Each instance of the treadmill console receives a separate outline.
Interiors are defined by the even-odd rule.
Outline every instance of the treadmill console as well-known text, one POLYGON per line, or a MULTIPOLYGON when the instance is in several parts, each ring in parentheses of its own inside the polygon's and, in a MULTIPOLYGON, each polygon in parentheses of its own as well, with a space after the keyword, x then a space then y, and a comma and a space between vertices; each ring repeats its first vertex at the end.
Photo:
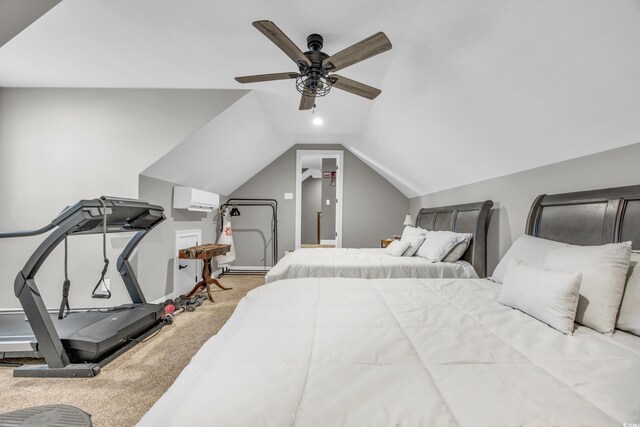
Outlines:
POLYGON ((162 207, 137 200, 108 197, 103 196, 99 199, 83 200, 63 212, 59 217, 55 219, 53 223, 60 223, 72 216, 80 213, 85 217, 70 234, 98 234, 103 232, 104 207, 103 202, 107 210, 107 232, 125 232, 151 229, 157 224, 165 219, 162 207))

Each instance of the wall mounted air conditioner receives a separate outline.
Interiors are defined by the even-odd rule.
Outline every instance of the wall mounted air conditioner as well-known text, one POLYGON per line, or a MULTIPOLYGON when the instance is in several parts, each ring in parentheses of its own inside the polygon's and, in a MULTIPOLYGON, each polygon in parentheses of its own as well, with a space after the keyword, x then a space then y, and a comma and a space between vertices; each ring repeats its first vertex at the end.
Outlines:
POLYGON ((173 194, 173 209, 185 209, 189 211, 206 212, 211 212, 219 207, 220 195, 184 186, 175 186, 173 194))

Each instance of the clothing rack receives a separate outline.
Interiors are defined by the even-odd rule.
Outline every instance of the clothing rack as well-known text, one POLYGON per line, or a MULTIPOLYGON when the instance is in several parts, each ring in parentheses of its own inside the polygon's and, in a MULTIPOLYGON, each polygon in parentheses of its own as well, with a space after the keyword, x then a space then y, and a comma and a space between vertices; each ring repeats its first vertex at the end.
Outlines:
MULTIPOLYGON (((272 267, 278 262, 278 245, 277 214, 278 204, 277 200, 273 199, 247 198, 231 198, 221 205, 219 210, 222 214, 228 207, 242 206, 253 207, 270 207, 272 212, 272 225, 271 229, 272 233, 272 267)), ((229 268, 225 268, 222 274, 251 275, 249 274, 265 273, 265 271, 241 270, 229 268)), ((224 225, 224 221, 220 221, 219 230, 222 233, 224 225)))

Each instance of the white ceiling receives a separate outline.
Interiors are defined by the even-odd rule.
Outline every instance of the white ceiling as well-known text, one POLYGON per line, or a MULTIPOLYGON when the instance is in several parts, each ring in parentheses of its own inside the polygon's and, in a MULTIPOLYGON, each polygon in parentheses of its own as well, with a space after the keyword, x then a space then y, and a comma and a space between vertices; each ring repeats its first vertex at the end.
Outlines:
MULTIPOLYGON (((374 9, 369 0, 332 1, 325 2, 290 0, 276 2, 223 0, 65 0, 0 50, 0 86, 95 87, 142 88, 232 88, 255 89, 263 102, 276 131, 290 133, 316 132, 310 123, 311 111, 298 112, 300 97, 293 81, 279 81, 247 85, 241 85, 234 80, 234 76, 293 71, 297 71, 296 65, 270 41, 250 24, 255 20, 271 19, 302 49, 306 51, 306 37, 315 31, 325 37, 324 52, 334 53, 382 29, 393 40, 401 37, 416 1, 405 1, 401 8, 393 2, 379 1, 374 9)), ((331 95, 317 101, 317 113, 325 119, 327 133, 359 132, 371 106, 368 100, 336 90, 331 95)), ((342 75, 379 87, 392 58, 392 51, 345 70, 342 75)))
MULTIPOLYGON (((599 0, 496 0, 318 1, 103 0, 64 0, 36 22, 0 48, 0 86, 167 88, 250 88, 255 90, 236 103, 228 123, 218 117, 209 124, 230 139, 242 139, 241 145, 201 138, 199 143, 227 149, 238 177, 250 177, 294 143, 342 143, 410 197, 637 142, 640 130, 640 2, 633 0, 606 2, 599 0), (325 119, 322 128, 311 125, 311 113, 297 111, 299 97, 291 80, 240 86, 233 76, 295 70, 295 64, 250 24, 257 19, 271 19, 302 49, 307 35, 315 31, 325 36, 325 52, 335 52, 378 31, 385 31, 395 47, 391 51, 346 69, 340 74, 383 89, 382 95, 372 102, 335 89, 326 97, 318 100, 316 113, 325 119), (269 137, 265 139, 245 129, 257 115, 269 123, 269 137), (258 147, 263 156, 256 162, 246 160, 246 147, 258 147)), ((185 181, 198 181, 190 172, 200 170, 190 163, 183 172, 171 153, 153 170, 164 179, 177 174, 185 181)), ((192 141, 177 151, 202 149, 192 141)), ((212 160, 191 155, 203 164, 212 160)))

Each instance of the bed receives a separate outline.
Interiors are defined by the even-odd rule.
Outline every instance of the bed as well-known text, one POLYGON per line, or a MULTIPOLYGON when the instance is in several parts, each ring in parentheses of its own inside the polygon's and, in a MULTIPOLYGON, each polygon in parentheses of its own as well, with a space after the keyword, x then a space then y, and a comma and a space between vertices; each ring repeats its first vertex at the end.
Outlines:
MULTIPOLYGON (((141 426, 169 425, 280 426, 511 426, 534 425, 575 426, 617 426, 640 422, 640 337, 617 330, 611 337, 579 325, 572 335, 564 335, 533 318, 496 302, 501 286, 487 279, 388 279, 304 278, 279 281, 253 290, 241 302, 223 329, 205 344, 166 393, 139 422, 141 426)), ((634 249, 640 247, 640 186, 591 192, 539 197, 531 208, 527 228, 527 234, 595 244, 632 240, 634 249)))
POLYGON ((269 283, 279 280, 294 278, 321 277, 329 278, 334 277, 359 278, 477 278, 478 276, 472 264, 467 261, 462 260, 452 263, 439 262, 433 263, 423 258, 416 256, 407 257, 403 256, 399 257, 386 254, 384 249, 374 248, 302 248, 288 254, 275 265, 265 276, 265 282, 269 283))
POLYGON ((490 200, 476 203, 421 209, 416 219, 416 226, 430 230, 443 230, 473 234, 469 247, 460 260, 454 263, 433 263, 421 257, 396 257, 386 254, 384 249, 304 248, 298 249, 283 257, 265 276, 266 283, 284 279, 314 277, 337 277, 374 279, 379 278, 471 278, 484 277, 486 273, 486 235, 490 210, 493 204, 490 200))

